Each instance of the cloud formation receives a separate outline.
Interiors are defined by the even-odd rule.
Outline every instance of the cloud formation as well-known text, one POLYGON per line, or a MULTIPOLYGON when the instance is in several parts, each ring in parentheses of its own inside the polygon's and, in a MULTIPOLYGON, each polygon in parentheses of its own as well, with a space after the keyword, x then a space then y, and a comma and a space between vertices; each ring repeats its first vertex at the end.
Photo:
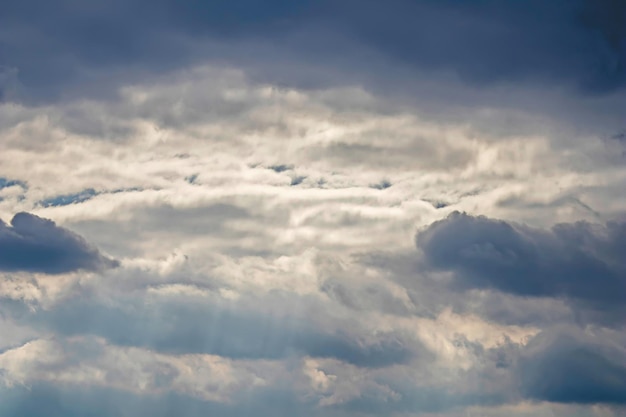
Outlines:
POLYGON ((523 296, 564 298, 587 303, 598 309, 622 309, 624 296, 626 292, 626 265, 623 254, 626 250, 626 223, 610 222, 603 226, 583 222, 555 225, 549 231, 513 223, 455 212, 445 219, 434 223, 416 237, 417 246, 421 249, 429 266, 437 269, 452 271, 455 275, 455 285, 463 289, 480 288, 492 289, 523 296))
POLYGON ((52 221, 24 212, 19 212, 12 218, 10 226, 0 220, 0 270, 12 272, 16 271, 39 272, 53 274, 65 273, 77 270, 85 270, 94 271, 114 267, 118 265, 117 261, 108 258, 91 246, 80 236, 68 230, 58 226, 52 221))
MULTIPOLYGON (((71 85, 79 85, 82 93, 98 90, 92 81, 115 83, 183 67, 216 56, 235 64, 244 64, 264 74, 265 80, 283 84, 295 76, 275 66, 271 60, 295 65, 302 63, 345 74, 358 68, 360 80, 384 78, 384 66, 379 64, 363 67, 362 63, 373 55, 404 68, 432 71, 450 71, 468 82, 480 85, 507 82, 569 83, 588 93, 604 93, 621 89, 626 81, 625 48, 626 9, 619 0, 534 2, 524 5, 513 2, 482 1, 475 3, 395 0, 384 5, 374 1, 313 2, 251 1, 204 3, 190 0, 175 2, 168 1, 92 2, 88 8, 67 0, 52 8, 46 1, 31 0, 24 2, 6 1, 2 9, 3 66, 17 75, 4 81, 4 96, 19 87, 32 96, 59 96, 71 85), (40 44, 36 52, 28 46, 40 44)), ((329 80, 317 75, 318 83, 335 84, 341 77, 329 80)), ((306 85, 305 77, 300 77, 297 87, 306 85)))
POLYGON ((620 417, 624 415, 626 254, 624 127, 626 100, 624 5, 614 0, 495 1, 421 0, 221 1, 171 0, 77 1, 6 0, 0 6, 0 218, 14 219, 0 229, 0 416, 45 415, 68 416, 228 415, 361 417, 371 415, 445 417, 620 417))
POLYGON ((534 400, 568 403, 596 404, 600 403, 621 404, 626 403, 626 354, 623 343, 623 338, 616 338, 615 334, 599 332, 579 332, 568 329, 542 333, 528 344, 518 366, 523 393, 534 400))
MULTIPOLYGON (((243 303, 225 303, 213 297, 201 297, 197 299, 189 295, 185 297, 177 296, 139 299, 132 297, 113 303, 84 296, 63 302, 51 309, 42 309, 33 314, 24 314, 23 309, 16 309, 20 323, 65 336, 88 335, 100 336, 117 345, 145 347, 154 351, 175 354, 189 354, 202 353, 237 359, 277 359, 303 355, 325 358, 334 358, 363 367, 378 367, 409 362, 416 354, 428 358, 428 353, 422 346, 403 339, 401 333, 381 333, 370 341, 344 329, 325 328, 292 312, 290 318, 287 304, 275 313, 251 310, 243 303)), ((323 311, 317 307, 317 320, 323 319, 323 311)), ((273 302, 277 306, 286 302, 277 297, 273 302)))

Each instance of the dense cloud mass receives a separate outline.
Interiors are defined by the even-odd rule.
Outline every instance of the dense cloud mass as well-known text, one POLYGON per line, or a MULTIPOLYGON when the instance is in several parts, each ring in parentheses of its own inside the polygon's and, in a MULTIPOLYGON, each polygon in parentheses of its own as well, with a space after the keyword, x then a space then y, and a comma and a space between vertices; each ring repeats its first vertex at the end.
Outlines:
MULTIPOLYGON (((587 93, 605 93, 623 88, 626 77, 626 7, 620 0, 532 1, 527 3, 491 1, 421 1, 395 0, 383 4, 375 1, 266 1, 246 0, 234 2, 168 1, 96 1, 84 6, 68 0, 53 4, 41 0, 11 1, 4 2, 0 11, 2 29, 0 34, 5 96, 10 94, 11 87, 24 89, 25 96, 56 97, 76 83, 83 92, 98 90, 92 81, 111 83, 175 69, 213 57, 236 63, 244 63, 278 83, 294 81, 293 75, 283 70, 272 70, 272 61, 296 61, 319 67, 324 71, 353 72, 357 67, 368 78, 380 80, 388 76, 380 63, 364 69, 359 61, 371 54, 402 68, 451 71, 470 83, 489 84, 504 81, 565 82, 587 93)), ((301 85, 311 84, 302 76, 297 82, 301 85)))
POLYGON ((535 400, 571 403, 605 403, 624 404, 626 400, 626 353, 622 340, 617 339, 615 345, 606 342, 612 339, 609 335, 582 333, 574 333, 570 330, 542 334, 531 341, 526 348, 527 353, 522 357, 519 368, 524 393, 535 400))
POLYGON ((117 262, 100 254, 98 250, 90 246, 83 238, 68 230, 58 226, 52 221, 27 213, 23 212, 15 214, 9 226, 0 220, 0 270, 7 271, 18 271, 41 272, 55 274, 68 272, 81 269, 86 270, 97 270, 116 266, 117 262))
POLYGON ((604 226, 581 222, 570 224, 556 224, 549 231, 482 217, 476 217, 455 212, 445 219, 435 222, 417 236, 417 245, 424 253, 427 263, 435 268, 454 271, 457 285, 462 288, 489 288, 524 296, 570 298, 594 304, 599 308, 622 307, 626 293, 626 223, 610 222, 604 226))
POLYGON ((626 3, 621 0, 436 0, 231 0, 111 0, 80 1, 6 0, 0 2, 0 219, 0 257, 0 417, 53 416, 130 416, 475 417, 623 417, 626 411, 626 3))

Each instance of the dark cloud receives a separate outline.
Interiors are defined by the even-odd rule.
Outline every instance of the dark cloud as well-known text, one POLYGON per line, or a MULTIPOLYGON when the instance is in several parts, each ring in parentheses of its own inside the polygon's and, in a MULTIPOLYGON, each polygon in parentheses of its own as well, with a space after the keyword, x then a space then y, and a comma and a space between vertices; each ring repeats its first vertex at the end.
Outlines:
MULTIPOLYGON (((267 3, 254 0, 246 0, 236 3, 221 1, 207 3, 194 0, 175 1, 163 0, 152 2, 143 0, 121 1, 97 1, 85 6, 70 0, 64 0, 54 5, 40 0, 15 1, 9 0, 0 6, 0 64, 16 73, 19 86, 26 95, 51 98, 66 94, 69 86, 79 86, 82 94, 96 91, 100 94, 106 93, 107 86, 97 86, 96 80, 108 84, 130 79, 138 79, 147 73, 157 74, 187 65, 206 57, 207 50, 194 44, 196 40, 223 39, 235 39, 253 34, 271 34, 284 25, 288 18, 304 6, 305 2, 290 2, 275 0, 267 3)), ((227 55, 227 50, 221 49, 222 54, 227 55)))
POLYGON ((523 225, 455 212, 445 219, 434 223, 416 236, 417 247, 421 249, 428 265, 434 269, 454 272, 455 286, 465 289, 477 288, 492 289, 521 296, 554 297, 580 302, 599 311, 623 311, 623 301, 626 294, 626 261, 623 255, 626 251, 626 223, 610 222, 603 226, 581 222, 569 224, 559 224, 548 230, 533 228, 523 225))
POLYGON ((40 272, 55 274, 68 272, 76 270, 98 270, 117 266, 117 262, 102 255, 98 250, 87 243, 83 238, 68 230, 58 226, 50 220, 44 219, 28 213, 22 212, 14 216, 9 226, 0 220, 0 270, 9 271, 17 271, 40 272))
MULTIPOLYGON (((101 94, 108 90, 103 84, 172 70, 209 58, 245 64, 251 67, 266 65, 275 69, 266 72, 267 77, 283 77, 276 82, 292 82, 293 73, 284 70, 294 62, 321 67, 335 67, 361 80, 370 77, 389 78, 373 60, 363 66, 365 55, 358 51, 368 50, 401 68, 454 72, 468 83, 481 85, 504 81, 530 81, 542 84, 567 82, 594 94, 623 88, 626 78, 626 7, 621 0, 597 0, 508 2, 485 0, 474 2, 420 0, 395 0, 388 2, 346 0, 341 2, 326 0, 320 2, 273 0, 263 2, 255 0, 201 2, 196 0, 172 1, 168 0, 96 1, 87 5, 68 0, 52 4, 41 0, 7 0, 0 8, 0 64, 18 79, 11 84, 5 81, 4 96, 18 84, 27 95, 50 98, 68 93, 68 85, 80 85, 82 94, 99 89, 101 94), (269 56, 259 49, 242 46, 249 41, 273 44, 273 55, 269 56)), ((328 71, 316 71, 323 83, 332 82, 328 71)), ((306 85, 306 76, 299 81, 306 85)))
POLYGON ((326 294, 332 299, 348 308, 360 311, 379 311, 389 314, 405 316, 410 314, 409 309, 402 300, 392 294, 381 282, 371 283, 362 282, 362 280, 330 277, 326 279, 320 286, 320 290, 326 294))
POLYGON ((623 86, 626 76, 626 6, 620 1, 544 1, 516 2, 489 0, 474 2, 464 2, 456 0, 440 1, 417 1, 399 0, 383 4, 372 0, 363 2, 350 1, 339 3, 341 21, 337 24, 347 26, 356 33, 361 40, 372 44, 385 53, 397 59, 422 68, 451 70, 470 82, 480 84, 512 80, 521 81, 532 79, 538 82, 570 80, 587 90, 604 91, 623 86))
POLYGON ((530 341, 524 349, 517 371, 521 381, 523 394, 534 400, 567 403, 591 404, 595 403, 616 404, 626 404, 626 353, 619 341, 612 346, 607 338, 587 332, 567 330, 568 331, 544 331, 530 341))

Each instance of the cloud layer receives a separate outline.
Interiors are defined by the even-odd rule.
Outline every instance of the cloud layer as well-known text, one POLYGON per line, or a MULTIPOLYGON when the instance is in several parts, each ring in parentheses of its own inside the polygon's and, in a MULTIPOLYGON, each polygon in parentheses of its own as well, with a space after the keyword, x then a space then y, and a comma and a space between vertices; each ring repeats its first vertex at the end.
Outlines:
POLYGON ((8 0, 0 6, 0 219, 0 257, 0 416, 190 416, 412 416, 617 417, 625 414, 626 344, 624 297, 626 293, 626 147, 622 138, 626 120, 625 9, 620 1, 390 1, 125 1, 77 3, 8 0))

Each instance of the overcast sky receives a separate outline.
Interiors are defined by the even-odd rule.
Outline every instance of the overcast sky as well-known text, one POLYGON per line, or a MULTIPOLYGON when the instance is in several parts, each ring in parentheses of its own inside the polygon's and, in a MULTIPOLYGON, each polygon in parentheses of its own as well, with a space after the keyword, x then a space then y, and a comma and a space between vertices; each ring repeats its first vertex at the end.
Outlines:
POLYGON ((626 415, 626 0, 92 0, 4 0, 0 2, 0 417, 229 417, 413 417, 618 417, 626 415))

